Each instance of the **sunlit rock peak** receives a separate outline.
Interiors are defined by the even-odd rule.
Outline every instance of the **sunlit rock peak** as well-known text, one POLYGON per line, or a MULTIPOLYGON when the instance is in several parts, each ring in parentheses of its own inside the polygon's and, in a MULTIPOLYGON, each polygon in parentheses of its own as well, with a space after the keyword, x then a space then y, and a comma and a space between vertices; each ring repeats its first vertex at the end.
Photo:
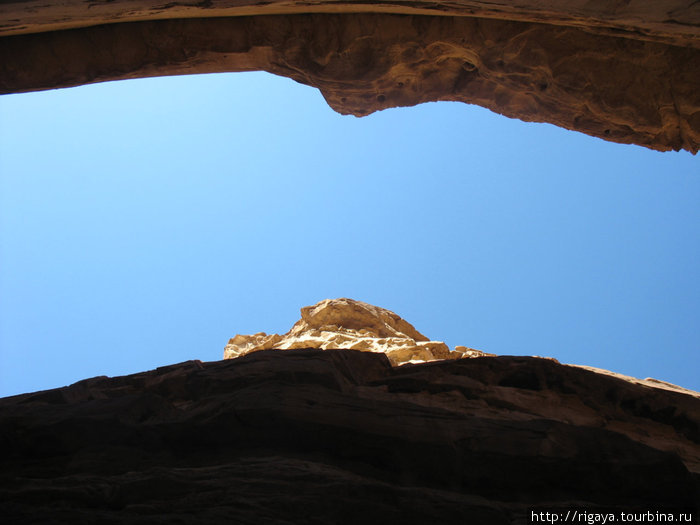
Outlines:
POLYGON ((314 305, 301 308, 301 319, 294 324, 290 331, 283 335, 260 332, 252 335, 237 335, 230 339, 224 350, 224 359, 230 359, 261 350, 276 349, 284 350, 304 348, 327 349, 349 349, 386 354, 393 366, 409 363, 417 363, 448 359, 493 355, 459 345, 452 352, 444 342, 430 340, 418 331, 409 323, 393 312, 367 303, 346 298, 324 300, 314 305))

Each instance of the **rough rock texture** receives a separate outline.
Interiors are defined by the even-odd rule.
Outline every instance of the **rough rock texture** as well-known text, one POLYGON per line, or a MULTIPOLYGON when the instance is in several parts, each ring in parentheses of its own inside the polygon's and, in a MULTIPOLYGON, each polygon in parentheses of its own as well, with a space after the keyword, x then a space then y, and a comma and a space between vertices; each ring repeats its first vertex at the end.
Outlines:
POLYGON ((226 71, 266 70, 318 88, 336 111, 361 116, 381 109, 436 100, 451 100, 477 104, 511 117, 554 124, 616 142, 638 144, 659 150, 686 149, 695 153, 700 146, 700 3, 690 0, 605 2, 552 0, 425 2, 315 2, 275 1, 263 3, 227 0, 162 4, 148 0, 120 0, 99 3, 71 0, 46 4, 37 0, 8 2, 0 5, 0 94, 72 86, 91 82, 151 76, 226 71))
POLYGON ((256 351, 274 349, 284 350, 301 348, 328 349, 348 349, 384 353, 393 365, 489 355, 477 350, 458 345, 452 352, 444 342, 431 341, 394 312, 359 301, 346 298, 324 300, 312 306, 302 307, 301 318, 285 335, 259 333, 248 335, 237 335, 230 339, 224 350, 224 359, 236 358, 256 351))
POLYGON ((120 22, 182 18, 196 18, 304 13, 391 13, 395 14, 468 16, 581 27, 594 32, 621 37, 700 47, 700 10, 694 0, 627 0, 607 3, 584 0, 464 0, 426 2, 419 0, 372 0, 368 1, 320 0, 301 2, 297 0, 212 0, 205 2, 198 0, 183 0, 176 3, 164 4, 157 0, 122 0, 97 3, 93 0, 64 0, 48 3, 44 0, 6 0, 0 7, 0 35, 35 33, 120 22))
POLYGON ((119 378, 96 377, 64 388, 0 399, 0 514, 3 524, 48 523, 320 523, 485 524, 526 523, 529 508, 545 506, 566 512, 572 508, 629 510, 680 507, 696 511, 700 495, 700 394, 670 387, 660 388, 534 357, 483 357, 392 367, 385 355, 347 350, 271 350, 213 363, 189 362, 119 378))

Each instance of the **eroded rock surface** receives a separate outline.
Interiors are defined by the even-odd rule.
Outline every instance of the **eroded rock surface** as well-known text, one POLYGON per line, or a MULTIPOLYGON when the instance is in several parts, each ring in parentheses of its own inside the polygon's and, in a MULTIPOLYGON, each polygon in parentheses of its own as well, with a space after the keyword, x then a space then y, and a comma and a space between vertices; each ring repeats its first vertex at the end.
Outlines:
POLYGON ((47 523, 280 523, 525 524, 532 507, 543 506, 565 512, 575 507, 592 513, 601 508, 623 510, 680 507, 697 511, 700 493, 700 394, 638 383, 549 360, 529 357, 481 357, 393 367, 384 354, 347 350, 315 350, 260 351, 239 358, 209 363, 189 362, 122 377, 97 377, 63 388, 0 399, 0 514, 3 524, 47 523))
POLYGON ((430 340, 411 325, 393 312, 367 303, 346 298, 324 300, 312 306, 302 307, 301 318, 285 335, 260 333, 249 335, 237 335, 230 339, 224 350, 224 359, 236 358, 256 351, 273 349, 284 350, 304 348, 327 349, 348 349, 384 353, 393 365, 491 355, 477 350, 458 345, 452 352, 444 342, 430 340))
POLYGON ((550 0, 524 0, 516 2, 323 2, 178 2, 163 5, 146 0, 123 0, 101 3, 73 0, 51 3, 30 0, 0 5, 0 94, 71 86, 100 81, 164 75, 235 71, 265 70, 319 88, 330 105, 340 113, 361 116, 385 108, 445 99, 478 104, 504 115, 528 121, 547 122, 615 142, 637 144, 660 150, 685 149, 696 153, 700 145, 700 4, 689 0, 617 2, 612 6, 605 2, 550 0))
POLYGON ((296 0, 214 0, 206 2, 199 0, 183 0, 176 3, 164 4, 157 0, 122 0, 97 3, 92 0, 62 0, 58 2, 47 2, 43 0, 6 0, 0 6, 0 35, 35 33, 122 22, 180 18, 195 18, 313 13, 384 13, 412 15, 466 16, 543 23, 584 28, 593 32, 627 38, 655 41, 679 45, 700 47, 700 10, 694 0, 636 0, 605 4, 588 0, 466 0, 425 2, 418 0, 371 0, 367 1, 323 0, 300 2, 296 0))

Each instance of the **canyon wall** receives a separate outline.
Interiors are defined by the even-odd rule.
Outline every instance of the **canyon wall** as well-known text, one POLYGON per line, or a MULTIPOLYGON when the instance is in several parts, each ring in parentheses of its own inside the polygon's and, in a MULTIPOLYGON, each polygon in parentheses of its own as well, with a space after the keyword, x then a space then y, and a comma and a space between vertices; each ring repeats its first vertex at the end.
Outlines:
POLYGON ((96 377, 62 388, 0 399, 0 514, 3 524, 110 523, 298 523, 507 524, 532 523, 532 512, 562 513, 578 511, 612 514, 619 523, 622 513, 682 513, 696 524, 700 491, 700 393, 653 379, 640 380, 606 371, 561 364, 552 358, 498 356, 430 340, 392 311, 342 297, 302 308, 302 318, 285 334, 237 335, 228 342, 222 362, 191 361, 123 377, 96 377))
POLYGON ((381 109, 438 100, 452 100, 480 105, 507 116, 528 121, 547 122, 615 142, 637 144, 660 150, 687 150, 696 153, 700 145, 700 4, 691 1, 567 2, 560 0, 522 0, 518 2, 269 2, 262 5, 250 2, 216 1, 165 4, 144 0, 122 0, 100 3, 72 0, 41 5, 34 0, 0 5, 0 93, 13 93, 148 76, 237 71, 265 70, 320 89, 330 106, 341 113, 362 116, 381 109))
POLYGON ((351 350, 262 350, 234 359, 208 363, 194 361, 129 376, 85 380, 68 387, 0 399, 0 513, 4 524, 109 523, 281 523, 524 524, 539 507, 563 513, 575 509, 591 512, 676 511, 696 512, 700 495, 700 394, 660 383, 656 386, 532 357, 482 357, 393 366, 384 354, 351 350))

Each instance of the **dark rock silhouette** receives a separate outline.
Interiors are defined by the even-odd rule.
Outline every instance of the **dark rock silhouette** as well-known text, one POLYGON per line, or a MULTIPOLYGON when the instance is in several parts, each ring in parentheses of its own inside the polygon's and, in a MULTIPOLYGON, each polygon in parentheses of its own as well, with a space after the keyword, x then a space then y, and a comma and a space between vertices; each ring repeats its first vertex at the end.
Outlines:
POLYGON ((0 515, 3 523, 358 523, 526 523, 529 509, 538 506, 564 510, 576 506, 589 509, 694 508, 700 496, 700 403, 699 394, 659 383, 656 387, 538 357, 482 357, 392 367, 384 354, 343 350, 264 350, 231 360, 206 363, 192 361, 124 377, 88 379, 67 387, 0 399, 0 515))

